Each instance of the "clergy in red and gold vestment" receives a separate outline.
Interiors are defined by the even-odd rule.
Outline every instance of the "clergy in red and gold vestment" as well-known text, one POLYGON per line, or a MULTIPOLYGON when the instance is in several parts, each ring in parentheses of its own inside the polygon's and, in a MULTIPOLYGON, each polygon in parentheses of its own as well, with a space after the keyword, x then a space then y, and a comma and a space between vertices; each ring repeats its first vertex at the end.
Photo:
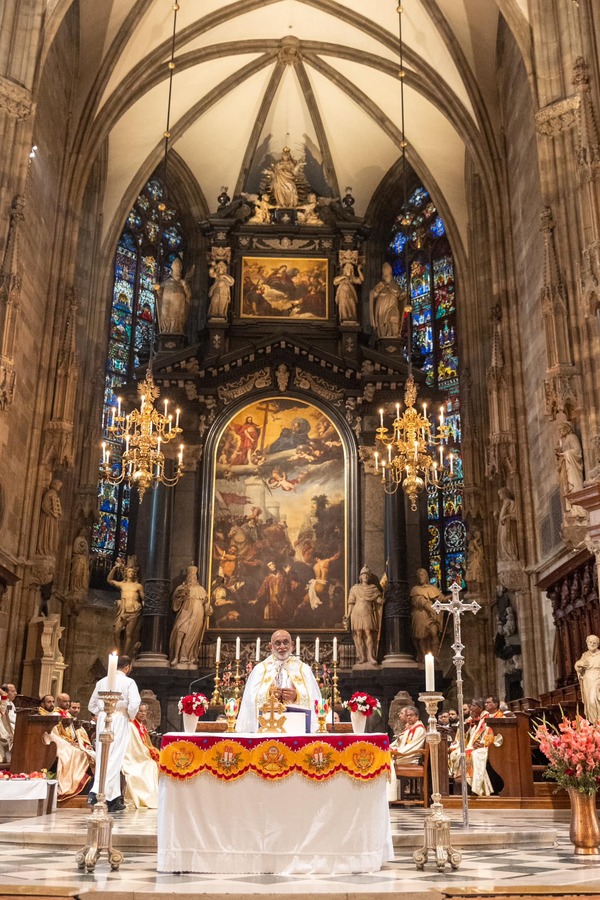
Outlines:
MULTIPOLYGON (((466 731, 465 738, 466 764, 466 774, 467 782, 473 792, 480 796, 489 796, 494 793, 493 787, 487 770, 488 748, 494 741, 494 734, 488 723, 489 719, 504 716, 500 711, 494 712, 491 717, 484 707, 484 702, 480 699, 474 699, 470 705, 470 715, 465 722, 466 731)), ((449 774, 456 779, 460 778, 460 750, 458 738, 450 745, 449 760, 449 774)))
POLYGON ((59 798, 64 799, 71 798, 82 792, 90 780, 91 776, 90 770, 94 762, 94 751, 87 735, 83 729, 78 729, 69 711, 70 703, 70 696, 64 692, 57 695, 56 702, 56 708, 52 711, 61 716, 61 721, 50 732, 49 739, 56 744, 57 752, 57 775, 59 798))
POLYGON ((143 808, 156 809, 158 805, 158 751, 152 744, 146 725, 148 714, 148 704, 141 703, 135 718, 130 721, 130 729, 129 740, 123 761, 122 770, 126 780, 125 800, 131 800, 136 808, 143 808))
POLYGON ((403 709, 406 727, 390 745, 392 756, 391 776, 388 786, 388 801, 395 801, 399 799, 398 792, 398 783, 394 766, 394 760, 398 760, 402 765, 419 763, 426 736, 426 730, 423 724, 419 719, 417 709, 412 706, 408 706, 403 709))

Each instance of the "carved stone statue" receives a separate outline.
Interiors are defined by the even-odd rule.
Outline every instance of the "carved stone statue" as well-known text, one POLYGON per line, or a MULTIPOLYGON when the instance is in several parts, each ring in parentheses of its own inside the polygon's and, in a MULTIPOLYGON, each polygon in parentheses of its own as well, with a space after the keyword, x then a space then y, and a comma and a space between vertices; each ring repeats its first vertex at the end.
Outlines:
POLYGON ((54 556, 58 547, 60 520, 62 516, 62 506, 59 494, 62 484, 60 480, 54 479, 44 494, 41 503, 41 514, 37 545, 37 553, 46 556, 54 556))
POLYGON ((297 161, 292 157, 290 148, 284 146, 281 159, 275 162, 268 168, 263 171, 270 184, 272 194, 278 207, 289 208, 296 208, 298 204, 298 191, 297 180, 304 166, 304 160, 297 161))
POLYGON ((316 193, 309 193, 305 204, 298 206, 298 224, 305 225, 320 225, 324 224, 317 210, 318 200, 316 193))
POLYGON ((123 561, 118 561, 108 574, 107 583, 117 588, 120 592, 120 598, 117 604, 117 613, 114 623, 114 639, 120 655, 127 655, 134 658, 138 651, 140 646, 138 639, 141 623, 141 618, 144 601, 144 592, 142 584, 137 581, 137 567, 129 562, 123 575, 123 561), (119 579, 114 577, 119 574, 119 579))
POLYGON ((226 261, 222 259, 214 262, 209 269, 209 276, 215 280, 208 293, 210 300, 208 315, 209 319, 226 319, 231 301, 231 289, 234 283, 234 278, 228 274, 228 267, 226 261))
POLYGON ((600 639, 595 635, 588 635, 586 639, 587 649, 575 663, 575 668, 579 681, 584 704, 585 718, 592 723, 597 723, 600 719, 600 639))
POLYGON ((197 665, 199 648, 205 632, 208 618, 213 612, 206 590, 199 584, 197 575, 198 569, 193 565, 187 568, 187 576, 185 582, 176 588, 172 600, 172 606, 177 615, 170 637, 170 660, 173 667, 183 669, 195 669, 197 665))
POLYGON ((497 493, 501 501, 501 507, 498 516, 497 549, 497 560, 503 562, 509 562, 518 560, 516 503, 510 490, 506 487, 501 487, 497 493))
POLYGON ((359 582, 351 587, 348 597, 348 624, 350 628, 356 649, 358 665, 377 665, 377 642, 380 629, 383 601, 383 597, 379 584, 366 565, 361 570, 359 576, 359 582))
POLYGON ((426 653, 438 654, 442 623, 441 615, 433 610, 433 603, 443 595, 437 586, 429 582, 429 576, 427 570, 420 567, 416 572, 417 584, 412 587, 410 592, 412 611, 411 620, 412 636, 417 652, 417 660, 422 662, 426 653))
POLYGON ((564 423, 560 429, 560 437, 556 448, 560 485, 566 511, 577 517, 585 518, 585 511, 582 507, 571 504, 567 495, 583 489, 583 456, 581 444, 570 423, 564 423))
MULTIPOLYGON (((188 317, 191 299, 191 290, 186 279, 182 277, 183 264, 180 258, 176 256, 171 265, 171 275, 160 284, 157 296, 159 333, 183 334, 188 317)), ((191 276, 191 271, 187 277, 191 276)))
POLYGON ((88 590, 90 574, 89 561, 89 547, 86 537, 81 533, 75 539, 73 543, 70 570, 70 590, 74 593, 84 595, 88 590))
MULTIPOLYGON (((270 203, 268 194, 264 193, 254 199, 254 215, 248 220, 248 224, 271 224, 271 211, 274 207, 274 205, 270 203)), ((256 195, 250 195, 251 200, 256 195)))
POLYGON ((468 589, 473 594, 478 593, 482 590, 485 580, 484 576, 485 570, 485 561, 481 531, 479 530, 474 530, 468 543, 467 560, 465 579, 467 583, 468 589))
POLYGON ((369 294, 370 306, 370 322, 380 338, 396 338, 400 337, 406 300, 406 293, 393 278, 391 265, 386 261, 382 268, 382 280, 375 285, 369 294))
POLYGON ((345 262, 342 268, 342 273, 334 278, 333 283, 336 287, 335 300, 338 310, 340 322, 357 322, 358 301, 358 297, 355 285, 361 284, 364 280, 362 266, 358 263, 357 268, 358 274, 355 274, 354 264, 351 262, 345 262))

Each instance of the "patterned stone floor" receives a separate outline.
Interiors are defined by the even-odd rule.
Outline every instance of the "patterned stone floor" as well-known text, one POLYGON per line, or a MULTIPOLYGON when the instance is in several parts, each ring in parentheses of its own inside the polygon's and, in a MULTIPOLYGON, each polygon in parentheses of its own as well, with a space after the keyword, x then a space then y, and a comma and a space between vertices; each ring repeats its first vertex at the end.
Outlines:
MULTIPOLYGON (((566 890, 575 886, 600 889, 600 857, 576 857, 568 840, 567 815, 563 812, 477 812, 470 815, 470 832, 483 836, 484 849, 464 849, 461 868, 438 873, 431 861, 421 873, 414 866, 411 848, 399 846, 401 835, 415 846, 422 829, 423 811, 395 809, 391 813, 397 858, 378 872, 364 875, 298 877, 157 874, 155 850, 140 849, 155 844, 156 813, 127 811, 116 817, 114 844, 126 853, 119 872, 112 872, 104 856, 99 860, 94 874, 81 873, 75 866, 74 850, 85 843, 85 810, 66 810, 49 817, 5 822, 0 827, 0 888, 51 885, 75 889, 81 894, 94 892, 98 900, 106 893, 113 900, 131 900, 141 894, 165 895, 184 894, 206 898, 224 894, 246 897, 253 895, 324 894, 330 900, 358 895, 364 900, 371 896, 396 893, 438 896, 437 891, 445 887, 561 887, 566 890), (494 847, 493 834, 512 832, 516 835, 517 847, 494 847), (554 846, 537 849, 525 846, 527 836, 545 833, 554 846), (69 832, 71 847, 64 844, 64 833, 69 832)), ((459 844, 461 835, 460 815, 454 814, 452 827, 459 844)))

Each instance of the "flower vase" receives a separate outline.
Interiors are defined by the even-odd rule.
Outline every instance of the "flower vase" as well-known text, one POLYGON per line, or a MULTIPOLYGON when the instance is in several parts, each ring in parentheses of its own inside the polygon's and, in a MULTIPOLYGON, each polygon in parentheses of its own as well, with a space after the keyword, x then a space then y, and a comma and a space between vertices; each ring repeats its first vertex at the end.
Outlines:
POLYGON ((574 854, 579 855, 599 855, 600 835, 600 828, 596 808, 596 793, 591 794, 581 793, 576 788, 568 787, 571 806, 571 816, 569 836, 574 846, 574 854))
POLYGON ((182 711, 183 723, 183 729, 185 733, 191 734, 195 733, 199 718, 199 716, 195 714, 189 714, 182 711))
POLYGON ((356 712, 350 711, 353 733, 358 734, 364 734, 366 729, 367 717, 362 713, 358 711, 356 712))

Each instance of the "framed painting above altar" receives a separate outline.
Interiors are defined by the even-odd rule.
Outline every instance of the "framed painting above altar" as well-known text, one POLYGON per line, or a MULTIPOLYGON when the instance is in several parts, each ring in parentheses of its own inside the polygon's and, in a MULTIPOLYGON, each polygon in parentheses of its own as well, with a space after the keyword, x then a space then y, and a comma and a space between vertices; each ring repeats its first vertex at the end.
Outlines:
POLYGON ((347 484, 344 441, 334 422, 317 406, 293 398, 267 397, 249 404, 226 421, 216 445, 213 472, 211 552, 211 586, 213 613, 209 626, 224 631, 284 627, 302 631, 341 628, 346 606, 347 484))
POLYGON ((323 258, 295 258, 243 257, 242 264, 240 314, 242 318, 260 319, 283 318, 294 320, 326 320, 329 314, 328 279, 328 260, 323 258))

